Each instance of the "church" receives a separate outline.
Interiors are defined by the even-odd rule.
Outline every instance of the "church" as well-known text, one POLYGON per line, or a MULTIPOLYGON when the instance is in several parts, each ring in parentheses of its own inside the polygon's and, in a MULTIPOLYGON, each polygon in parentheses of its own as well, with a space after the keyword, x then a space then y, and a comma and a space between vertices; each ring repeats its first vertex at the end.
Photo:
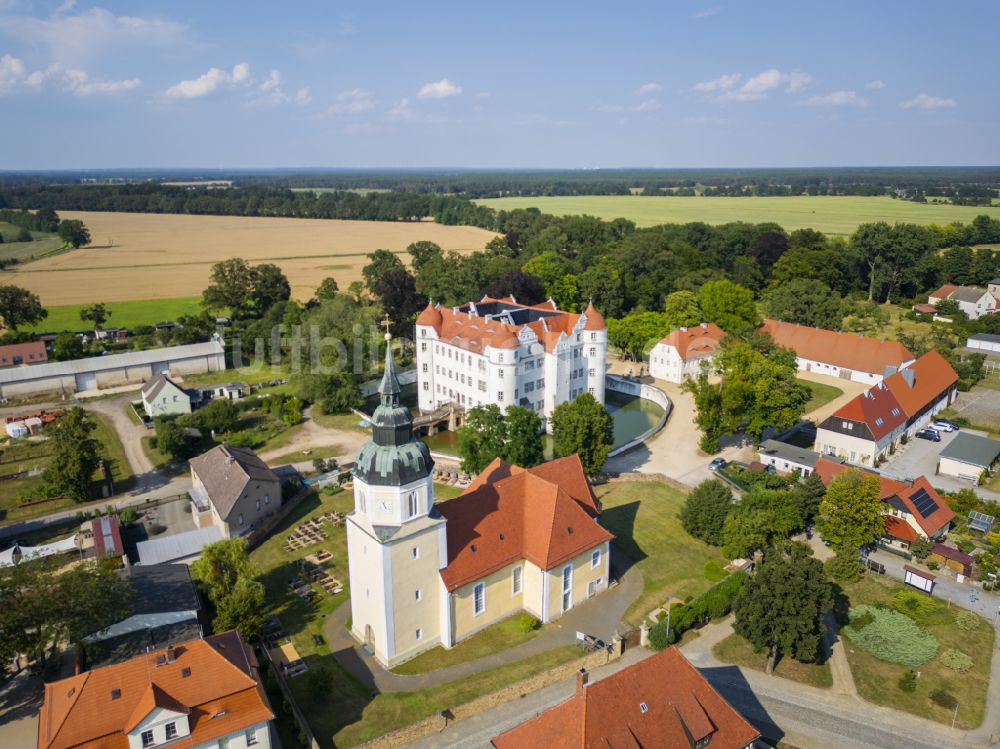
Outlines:
POLYGON ((612 534, 597 523, 601 507, 586 478, 578 456, 569 456, 526 470, 497 459, 486 468, 460 497, 438 504, 434 498, 433 461, 426 445, 413 434, 411 411, 400 403, 400 390, 391 353, 387 345, 385 371, 379 387, 380 404, 372 415, 372 438, 362 447, 353 469, 354 507, 346 522, 352 615, 351 632, 385 668, 392 667, 436 645, 448 648, 496 622, 525 610, 545 624, 608 588, 612 534))

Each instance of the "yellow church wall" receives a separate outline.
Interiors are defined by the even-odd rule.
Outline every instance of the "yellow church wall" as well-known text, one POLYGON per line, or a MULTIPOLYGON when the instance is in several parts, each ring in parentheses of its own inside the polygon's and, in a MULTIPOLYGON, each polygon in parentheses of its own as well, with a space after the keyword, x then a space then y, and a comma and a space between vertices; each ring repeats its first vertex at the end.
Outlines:
POLYGON ((600 545, 601 554, 598 566, 592 568, 592 549, 576 557, 545 572, 549 579, 549 621, 556 619, 564 613, 562 605, 562 581, 563 569, 568 565, 572 565, 572 602, 575 607, 589 598, 589 586, 592 581, 602 579, 594 595, 606 590, 608 582, 608 543, 600 545))
POLYGON ((525 598, 524 587, 524 580, 522 576, 522 593, 513 595, 513 569, 517 566, 527 566, 523 560, 509 565, 475 582, 461 587, 452 592, 452 601, 455 638, 456 642, 522 609, 525 598), (485 583, 485 610, 477 616, 474 612, 474 586, 480 583, 485 583))

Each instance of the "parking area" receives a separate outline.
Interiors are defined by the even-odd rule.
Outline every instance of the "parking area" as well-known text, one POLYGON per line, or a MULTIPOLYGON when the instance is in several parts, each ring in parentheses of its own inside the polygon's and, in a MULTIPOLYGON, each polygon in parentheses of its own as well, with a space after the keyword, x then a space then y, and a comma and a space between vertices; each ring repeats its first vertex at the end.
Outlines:
MULTIPOLYGON (((879 469, 883 475, 898 479, 911 479, 921 475, 926 476, 935 487, 949 491, 954 491, 975 486, 971 482, 948 476, 936 475, 940 452, 961 432, 941 433, 941 442, 913 438, 907 445, 899 447, 895 455, 879 469)), ((980 495, 989 498, 996 498, 996 493, 975 487, 980 495)), ((962 429, 966 433, 987 436, 984 432, 970 429, 962 429)))

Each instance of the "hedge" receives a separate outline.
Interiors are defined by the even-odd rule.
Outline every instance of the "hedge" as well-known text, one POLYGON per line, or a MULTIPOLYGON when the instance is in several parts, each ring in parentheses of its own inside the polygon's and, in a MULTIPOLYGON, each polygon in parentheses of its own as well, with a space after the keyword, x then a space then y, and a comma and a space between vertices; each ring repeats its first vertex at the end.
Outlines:
POLYGON ((850 609, 850 623, 842 630, 854 645, 882 660, 914 667, 923 665, 935 657, 938 650, 938 642, 930 632, 916 624, 910 617, 885 607, 863 605, 850 609))
POLYGON ((745 571, 737 571, 724 579, 687 604, 673 608, 671 613, 669 638, 666 629, 666 619, 650 628, 649 636, 651 647, 660 651, 678 640, 688 629, 725 616, 731 612, 734 600, 744 592, 748 577, 745 571))

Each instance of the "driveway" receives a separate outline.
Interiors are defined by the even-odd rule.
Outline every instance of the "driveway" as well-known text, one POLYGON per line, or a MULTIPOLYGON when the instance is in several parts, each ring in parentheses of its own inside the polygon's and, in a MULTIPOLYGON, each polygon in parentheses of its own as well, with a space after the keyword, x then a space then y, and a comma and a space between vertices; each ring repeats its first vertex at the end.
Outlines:
MULTIPOLYGON (((974 488, 979 495, 988 499, 1000 500, 1000 493, 974 486, 969 482, 953 477, 936 474, 940 452, 955 439, 960 432, 942 433, 940 442, 914 438, 906 445, 900 445, 895 455, 879 469, 883 475, 900 480, 911 479, 923 475, 927 477, 935 487, 948 491, 957 491, 964 488, 974 488)), ((982 432, 970 429, 960 430, 976 435, 989 436, 982 432)))
POLYGON ((38 711, 43 700, 43 683, 40 677, 28 675, 27 671, 23 671, 0 684, 0 746, 12 749, 24 747, 26 749, 37 746, 38 711))
POLYGON ((97 400, 82 404, 85 409, 99 414, 108 419, 117 433, 123 446, 126 457, 136 477, 136 489, 142 489, 150 486, 155 482, 147 475, 153 472, 154 467, 142 449, 141 438, 153 433, 144 426, 135 424, 126 413, 127 404, 134 399, 134 393, 120 397, 97 400))

